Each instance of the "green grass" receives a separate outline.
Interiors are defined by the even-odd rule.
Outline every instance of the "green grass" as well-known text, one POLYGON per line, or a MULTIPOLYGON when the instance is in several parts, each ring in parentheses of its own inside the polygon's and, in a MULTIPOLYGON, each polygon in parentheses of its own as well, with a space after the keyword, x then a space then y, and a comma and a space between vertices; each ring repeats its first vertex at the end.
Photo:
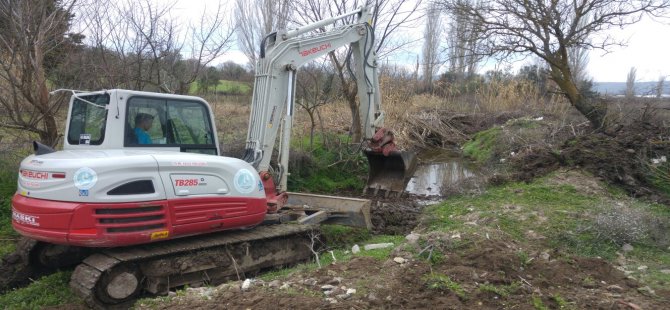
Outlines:
POLYGON ((433 290, 446 291, 450 291, 457 295, 461 300, 467 300, 467 296, 465 291, 460 284, 452 280, 449 276, 435 273, 431 273, 424 276, 424 280, 427 288, 433 290))
POLYGON ((536 296, 538 295, 533 295, 532 298, 532 304, 535 310, 548 310, 549 308, 545 305, 544 304, 541 298, 542 297, 536 296))
POLYGON ((71 303, 80 303, 81 301, 70 292, 68 284, 72 272, 59 272, 54 274, 44 277, 32 283, 26 287, 12 291, 0 296, 0 305, 5 309, 40 309, 45 307, 63 305, 71 303))
POLYGON ((482 292, 488 292, 493 293, 501 297, 505 298, 511 295, 516 293, 521 287, 520 283, 515 281, 508 285, 503 285, 481 284, 479 286, 479 290, 482 292))
MULTIPOLYGON (((225 80, 219 80, 219 84, 215 87, 210 87, 207 91, 211 92, 215 91, 221 94, 242 95, 251 94, 251 87, 249 84, 237 81, 225 80)), ((201 92, 198 81, 196 81, 190 85, 189 94, 197 94, 201 92)))
MULTIPOLYGON (((653 219, 670 221, 670 208, 663 205, 651 204, 621 196, 621 192, 611 190, 603 186, 607 190, 600 196, 577 191, 573 185, 557 185, 552 182, 553 174, 529 183, 511 183, 489 188, 482 194, 472 196, 468 195, 456 196, 426 209, 428 229, 437 231, 466 233, 489 234, 493 236, 499 234, 525 244, 547 248, 554 248, 565 254, 587 257, 599 257, 610 260, 616 258, 621 246, 605 239, 592 229, 596 213, 604 211, 615 201, 623 201, 633 208, 650 214, 653 219), (539 240, 529 240, 529 229, 546 238, 539 240), (477 219, 478 225, 465 225, 466 220, 471 222, 473 218, 477 219)), ((670 254, 667 250, 667 234, 664 241, 653 240, 649 237, 633 244, 634 250, 625 256, 635 265, 628 269, 635 271, 634 276, 653 288, 659 288, 670 283, 670 275, 659 272, 670 267, 670 254), (639 265, 649 266, 646 272, 636 272, 639 265)), ((518 252, 519 260, 522 267, 531 260, 526 252, 518 252)), ((662 237, 668 226, 659 226, 657 235, 662 237)))
MULTIPOLYGON (((290 191, 301 191, 331 194, 343 191, 361 192, 364 186, 367 175, 368 164, 362 153, 347 149, 348 136, 331 136, 329 141, 340 140, 333 148, 324 146, 321 136, 315 136, 315 140, 311 149, 302 150, 310 159, 300 164, 294 164, 291 168, 291 174, 288 178, 288 187, 290 191)), ((309 144, 309 136, 302 139, 293 139, 292 148, 298 150, 309 144)))
POLYGON ((480 163, 484 163, 492 159, 495 152, 496 145, 498 141, 498 138, 502 131, 501 127, 495 127, 479 132, 469 141, 464 144, 463 149, 463 154, 471 158, 480 163))
POLYGON ((15 248, 15 244, 12 240, 18 238, 18 234, 12 229, 11 220, 11 200, 13 195, 16 191, 17 173, 10 165, 0 164, 0 257, 2 257, 8 253, 13 252, 15 248))
POLYGON ((324 241, 330 248, 341 248, 351 246, 354 244, 371 238, 370 232, 367 230, 362 228, 358 228, 340 225, 321 225, 320 228, 324 241))
MULTIPOLYGON (((334 255, 338 263, 346 262, 355 257, 371 257, 383 261, 389 258, 389 256, 394 247, 366 251, 362 249, 364 244, 385 243, 393 243, 396 247, 404 241, 404 236, 384 235, 375 235, 366 240, 361 240, 362 242, 358 243, 361 248, 361 253, 353 254, 350 247, 334 249, 332 254, 329 252, 324 252, 320 253, 320 262, 322 267, 335 262, 332 257, 334 255)), ((319 267, 316 262, 310 262, 308 263, 302 264, 289 268, 280 269, 268 272, 260 276, 259 278, 266 281, 271 281, 277 279, 283 279, 297 272, 305 272, 315 270, 319 267)))

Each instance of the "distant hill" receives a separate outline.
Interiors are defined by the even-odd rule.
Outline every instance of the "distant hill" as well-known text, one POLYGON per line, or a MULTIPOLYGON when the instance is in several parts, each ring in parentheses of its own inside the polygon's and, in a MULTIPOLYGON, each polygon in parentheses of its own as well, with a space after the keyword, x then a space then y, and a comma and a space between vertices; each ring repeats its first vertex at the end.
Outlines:
MULTIPOLYGON (((611 95, 609 96, 624 95, 626 88, 626 82, 594 82, 594 90, 598 92, 603 95, 611 95)), ((658 82, 635 82, 635 91, 636 95, 640 96, 649 95, 656 95, 655 89, 658 82)), ((663 94, 670 95, 670 81, 666 81, 664 85, 663 94)))

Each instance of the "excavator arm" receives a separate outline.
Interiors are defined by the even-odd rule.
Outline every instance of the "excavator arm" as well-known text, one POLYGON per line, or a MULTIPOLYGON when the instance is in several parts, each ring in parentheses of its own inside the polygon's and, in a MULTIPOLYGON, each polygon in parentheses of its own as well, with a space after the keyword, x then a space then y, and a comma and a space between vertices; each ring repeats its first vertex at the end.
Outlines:
MULTIPOLYGON (((401 166, 403 177, 400 181, 406 185, 408 167, 413 173, 414 157, 410 155, 402 155, 395 148, 392 133, 387 130, 380 130, 383 126, 384 115, 381 108, 377 70, 377 62, 374 46, 374 33, 369 23, 371 15, 366 6, 359 9, 292 30, 275 32, 266 36, 261 44, 260 56, 256 66, 254 87, 248 134, 245 149, 244 160, 252 164, 260 172, 270 204, 276 204, 279 208, 285 203, 288 171, 290 137, 295 107, 294 103, 296 71, 301 65, 325 55, 343 46, 350 46, 358 89, 359 109, 368 158, 380 158, 383 162, 387 158, 394 158, 397 162, 391 165, 371 163, 371 167, 387 168, 401 166), (334 23, 350 16, 354 16, 355 22, 337 27, 328 31, 306 35, 312 31, 334 23), (270 163, 277 137, 279 141, 277 167, 273 168, 270 163)), ((404 185, 396 186, 395 191, 404 191, 404 185)), ((392 188, 382 188, 391 193, 392 188)), ((380 174, 371 172, 371 176, 380 174)), ((375 185, 377 190, 383 187, 375 185)))

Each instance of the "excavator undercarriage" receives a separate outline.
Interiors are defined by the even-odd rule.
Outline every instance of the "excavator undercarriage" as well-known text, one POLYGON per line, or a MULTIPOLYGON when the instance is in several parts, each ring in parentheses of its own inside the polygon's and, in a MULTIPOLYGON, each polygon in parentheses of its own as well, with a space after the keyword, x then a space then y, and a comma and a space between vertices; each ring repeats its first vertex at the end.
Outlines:
POLYGON ((370 229, 370 200, 295 193, 291 193, 288 205, 277 213, 267 215, 265 223, 251 229, 212 233, 135 246, 103 249, 98 249, 58 245, 22 238, 17 247, 17 251, 4 258, 0 269, 6 277, 0 280, 0 291, 27 284, 32 279, 61 269, 75 266, 70 283, 71 290, 93 308, 127 308, 141 295, 165 295, 171 289, 185 286, 214 285, 230 280, 244 279, 264 270, 283 267, 307 261, 322 246, 318 224, 323 223, 339 224, 370 229))

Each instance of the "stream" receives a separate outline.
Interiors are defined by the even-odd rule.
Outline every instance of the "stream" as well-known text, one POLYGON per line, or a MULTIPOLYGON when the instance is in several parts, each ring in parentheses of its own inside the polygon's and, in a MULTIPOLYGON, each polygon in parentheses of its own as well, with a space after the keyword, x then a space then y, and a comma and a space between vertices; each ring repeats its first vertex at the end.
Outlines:
POLYGON ((456 150, 446 150, 441 149, 437 150, 426 151, 418 154, 419 162, 416 171, 406 187, 406 191, 412 195, 428 197, 441 197, 449 195, 451 193, 458 192, 465 186, 464 183, 473 183, 463 181, 474 181, 480 174, 480 170, 477 166, 466 159, 456 150))

